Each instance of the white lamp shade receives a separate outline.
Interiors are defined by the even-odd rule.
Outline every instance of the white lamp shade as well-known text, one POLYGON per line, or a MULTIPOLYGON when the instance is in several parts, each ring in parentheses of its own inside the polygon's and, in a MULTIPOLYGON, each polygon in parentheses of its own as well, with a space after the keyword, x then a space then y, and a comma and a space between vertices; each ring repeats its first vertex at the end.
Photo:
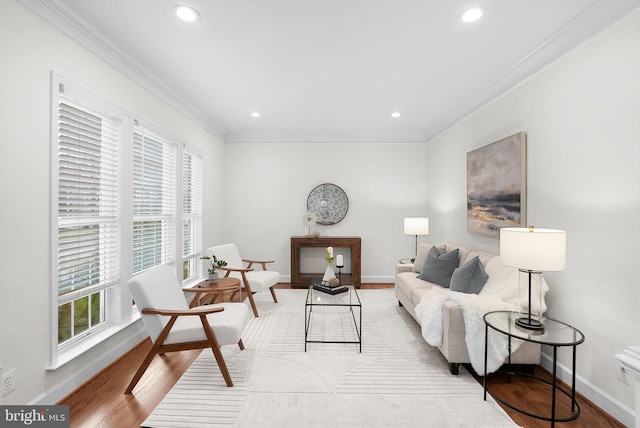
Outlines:
POLYGON ((556 271, 565 269, 566 261, 566 232, 561 230, 532 228, 501 228, 500 233, 500 257, 503 264, 525 270, 538 271, 556 271))
POLYGON ((429 218, 412 217, 410 218, 404 218, 404 234, 413 235, 429 235, 429 218))

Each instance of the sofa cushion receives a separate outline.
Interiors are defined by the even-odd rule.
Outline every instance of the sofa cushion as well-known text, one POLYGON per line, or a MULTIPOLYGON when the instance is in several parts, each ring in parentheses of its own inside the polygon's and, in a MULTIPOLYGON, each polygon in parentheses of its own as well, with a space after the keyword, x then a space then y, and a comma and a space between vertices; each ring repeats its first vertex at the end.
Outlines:
POLYGON ((478 257, 485 268, 489 262, 491 260, 496 256, 493 254, 488 253, 476 250, 471 250, 468 254, 466 258, 466 259, 461 260, 461 265, 470 261, 475 257, 478 257))
POLYGON ((439 287, 438 285, 433 283, 422 280, 417 277, 415 272, 404 272, 396 274, 396 285, 397 291, 407 296, 414 306, 419 303, 423 295, 434 287, 439 287))
POLYGON ((471 250, 465 247, 455 243, 449 242, 445 242, 445 251, 448 252, 458 249, 459 252, 458 257, 458 266, 461 266, 465 261, 468 254, 471 250))
POLYGON ((476 256, 462 266, 455 269, 452 275, 450 285, 450 290, 470 294, 478 294, 484 286, 488 278, 479 256, 476 256))
POLYGON ((444 244, 436 245, 424 243, 418 246, 417 253, 414 261, 413 268, 412 267, 413 272, 421 273, 428 252, 432 247, 436 247, 439 253, 439 254, 443 254, 446 249, 444 244))
POLYGON ((432 247, 427 254, 422 271, 418 277, 423 280, 435 283, 443 287, 448 288, 450 284, 452 273, 458 265, 459 250, 457 249, 440 255, 436 247, 432 247))

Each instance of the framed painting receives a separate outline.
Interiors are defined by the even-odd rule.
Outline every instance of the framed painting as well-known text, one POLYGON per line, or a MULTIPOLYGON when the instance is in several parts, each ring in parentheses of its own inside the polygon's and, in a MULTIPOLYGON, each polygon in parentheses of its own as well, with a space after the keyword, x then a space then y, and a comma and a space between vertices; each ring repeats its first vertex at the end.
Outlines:
POLYGON ((474 234, 495 237, 499 237, 501 227, 525 227, 526 223, 526 134, 521 132, 467 153, 467 232, 474 234))

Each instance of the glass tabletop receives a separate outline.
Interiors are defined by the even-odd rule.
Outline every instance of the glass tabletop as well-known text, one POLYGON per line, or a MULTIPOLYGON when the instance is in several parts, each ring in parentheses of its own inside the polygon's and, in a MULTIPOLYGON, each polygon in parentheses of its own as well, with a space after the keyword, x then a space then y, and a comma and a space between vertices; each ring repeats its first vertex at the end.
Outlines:
POLYGON ((571 346, 579 344, 584 341, 584 337, 583 333, 569 324, 549 318, 543 318, 544 331, 527 330, 516 325, 516 319, 527 316, 527 314, 518 312, 506 311, 495 311, 484 314, 484 320, 487 325, 493 329, 513 337, 527 341, 537 343, 556 346, 571 346))
POLYGON ((361 306, 361 302, 355 287, 350 285, 342 286, 348 290, 334 295, 316 289, 310 284, 305 305, 312 306, 361 306))

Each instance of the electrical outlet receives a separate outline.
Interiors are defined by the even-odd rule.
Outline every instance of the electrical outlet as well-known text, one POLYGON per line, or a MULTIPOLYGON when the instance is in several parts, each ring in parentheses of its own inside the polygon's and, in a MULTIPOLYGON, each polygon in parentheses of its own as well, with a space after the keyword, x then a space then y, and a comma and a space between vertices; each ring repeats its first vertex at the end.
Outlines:
POLYGON ((16 387, 15 382, 15 368, 10 370, 2 375, 2 395, 3 397, 14 391, 15 391, 16 387))
POLYGON ((620 366, 618 376, 617 375, 618 380, 627 385, 630 385, 629 376, 628 372, 624 366, 620 366))

